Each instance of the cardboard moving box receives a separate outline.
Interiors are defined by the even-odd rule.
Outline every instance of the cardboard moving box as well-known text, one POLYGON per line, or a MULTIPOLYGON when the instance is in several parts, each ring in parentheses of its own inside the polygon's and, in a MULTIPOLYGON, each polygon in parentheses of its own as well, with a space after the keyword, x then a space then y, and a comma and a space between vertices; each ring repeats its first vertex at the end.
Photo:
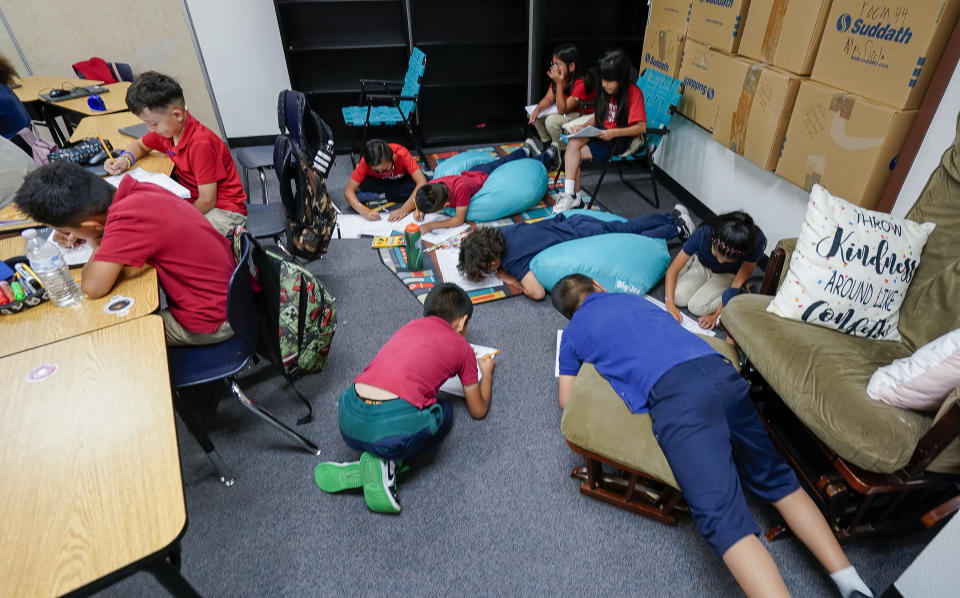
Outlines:
POLYGON ((686 33, 687 37, 708 45, 713 48, 729 54, 737 52, 743 30, 744 23, 751 0, 693 0, 688 28, 686 33))
POLYGON ((899 110, 808 80, 801 84, 787 131, 782 153, 776 171, 778 175, 807 190, 815 183, 821 184, 833 194, 872 210, 878 203, 909 130, 917 114, 916 110, 899 110))
POLYGON ((729 62, 725 76, 726 86, 721 93, 713 136, 718 142, 764 169, 775 170, 787 128, 801 82, 800 76, 760 64, 737 56, 729 62))
POLYGON ((668 30, 677 32, 682 35, 686 35, 691 8, 691 0, 653 0, 650 10, 647 27, 648 31, 652 26, 656 30, 668 30))
POLYGON ((684 83, 684 92, 678 109, 680 113, 701 126, 712 131, 715 125, 720 92, 726 67, 732 58, 726 54, 710 49, 705 45, 688 38, 684 44, 683 57, 678 78, 684 83))
POLYGON ((807 75, 811 73, 831 6, 831 0, 751 0, 738 52, 759 62, 770 64, 796 74, 807 75))
POLYGON ((960 0, 913 0, 909 2, 884 0, 834 0, 811 76, 816 81, 844 89, 897 108, 914 109, 919 107, 946 43, 960 13, 960 0))
POLYGON ((645 67, 653 68, 673 78, 678 78, 684 43, 684 35, 665 29, 657 30, 648 25, 645 32, 643 50, 643 61, 640 68, 641 72, 645 67))

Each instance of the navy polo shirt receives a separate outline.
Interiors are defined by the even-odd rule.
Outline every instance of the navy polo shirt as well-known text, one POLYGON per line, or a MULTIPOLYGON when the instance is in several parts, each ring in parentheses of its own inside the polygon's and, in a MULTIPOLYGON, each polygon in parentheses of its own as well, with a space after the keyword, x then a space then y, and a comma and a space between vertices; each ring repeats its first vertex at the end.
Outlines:
POLYGON ((720 263, 714 256, 711 250, 712 244, 712 228, 706 224, 696 229, 687 241, 682 245, 682 250, 689 255, 696 255, 702 265, 717 274, 736 273, 744 262, 757 262, 763 255, 767 241, 761 230, 757 229, 756 245, 740 260, 728 263, 720 263))
POLYGON ((0 85, 0 132, 6 139, 11 139, 22 129, 29 126, 31 121, 26 109, 20 100, 10 88, 4 85, 0 85))
POLYGON ((577 375, 583 362, 590 362, 624 400, 632 413, 648 412, 647 402, 650 391, 660 378, 675 366, 693 359, 716 353, 706 341, 685 329, 668 313, 640 296, 630 294, 597 292, 588 296, 574 314, 562 337, 559 353, 559 375, 577 375))
POLYGON ((532 223, 522 223, 505 226, 499 229, 504 239, 506 248, 501 259, 501 267, 519 281, 530 271, 530 262, 541 251, 559 243, 579 238, 577 231, 568 223, 565 215, 560 214, 555 217, 532 223))

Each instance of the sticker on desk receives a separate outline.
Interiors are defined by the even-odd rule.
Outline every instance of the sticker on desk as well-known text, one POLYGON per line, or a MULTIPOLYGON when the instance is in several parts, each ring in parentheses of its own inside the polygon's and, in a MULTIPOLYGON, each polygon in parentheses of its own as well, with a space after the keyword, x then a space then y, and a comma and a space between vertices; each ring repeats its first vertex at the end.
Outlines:
POLYGON ((43 381, 53 375, 58 369, 57 365, 53 364, 42 364, 29 372, 26 377, 26 381, 30 383, 43 381))
POLYGON ((126 316, 134 303, 134 298, 115 295, 105 304, 103 309, 105 313, 115 315, 119 317, 126 316))

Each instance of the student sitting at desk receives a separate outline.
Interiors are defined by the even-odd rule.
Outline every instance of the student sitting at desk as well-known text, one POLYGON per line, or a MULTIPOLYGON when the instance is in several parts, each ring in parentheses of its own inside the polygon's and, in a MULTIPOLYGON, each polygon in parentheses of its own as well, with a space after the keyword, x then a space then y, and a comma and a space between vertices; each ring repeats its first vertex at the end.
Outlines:
MULTIPOLYGON (((455 209, 454 217, 420 225, 421 232, 426 233, 434 229, 461 226, 465 221, 467 212, 473 196, 478 193, 490 174, 497 168, 508 162, 532 156, 538 150, 529 144, 493 161, 475 166, 461 174, 439 177, 426 184, 419 187, 415 194, 416 208, 419 214, 437 212, 449 206, 455 209)), ((534 158, 544 164, 548 172, 559 166, 559 151, 556 146, 550 146, 534 158)), ((417 219, 422 219, 418 214, 417 219)))
POLYGON ((109 294, 121 276, 134 276, 146 263, 156 268, 159 282, 166 294, 169 307, 161 311, 167 343, 173 345, 199 345, 219 342, 234 335, 226 315, 227 290, 235 263, 228 241, 195 209, 180 198, 158 186, 125 177, 116 189, 99 177, 70 162, 61 161, 42 166, 28 175, 15 197, 16 205, 31 218, 56 228, 55 240, 63 246, 72 246, 79 241, 90 243, 94 254, 83 268, 81 289, 89 298, 98 298, 109 294))
POLYGON ((235 227, 246 222, 246 195, 238 175, 232 155, 224 142, 214 133, 194 118, 186 109, 182 88, 173 78, 150 71, 139 76, 129 87, 126 97, 126 104, 133 113, 146 123, 150 132, 138 140, 132 141, 116 158, 105 163, 104 169, 111 174, 119 174, 128 169, 152 150, 163 152, 174 162, 176 177, 190 192, 194 206, 211 222, 216 230, 225 236, 231 235, 235 227))
POLYGON ((537 254, 554 245, 567 241, 607 233, 630 233, 669 240, 679 236, 685 239, 694 225, 685 207, 678 205, 677 209, 669 213, 647 215, 626 222, 606 221, 583 215, 568 216, 561 214, 537 222, 513 224, 501 227, 482 227, 466 236, 461 242, 458 261, 458 268, 468 280, 479 281, 494 273, 509 286, 519 290, 531 299, 540 300, 545 297, 545 290, 530 268, 530 263, 537 254))
POLYGON ((414 210, 414 194, 419 187, 427 182, 425 175, 417 162, 407 149, 401 145, 390 143, 380 139, 374 139, 366 142, 363 149, 361 160, 352 173, 344 192, 345 199, 356 212, 369 220, 380 220, 380 214, 368 208, 361 203, 362 196, 385 194, 387 201, 404 202, 401 207, 391 212, 388 220, 395 221, 401 219, 414 210))

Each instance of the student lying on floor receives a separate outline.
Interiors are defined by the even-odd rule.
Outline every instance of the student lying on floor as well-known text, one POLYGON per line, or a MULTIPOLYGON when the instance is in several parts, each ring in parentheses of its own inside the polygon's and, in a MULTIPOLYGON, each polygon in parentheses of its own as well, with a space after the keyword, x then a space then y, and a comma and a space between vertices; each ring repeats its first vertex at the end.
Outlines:
POLYGON ((530 263, 538 253, 559 243, 605 233, 629 233, 670 240, 693 228, 692 220, 683 205, 673 212, 648 215, 624 222, 604 221, 588 216, 559 214, 551 218, 532 223, 513 224, 502 227, 482 227, 466 236, 460 244, 458 270, 470 280, 479 281, 493 273, 500 279, 532 299, 541 301, 545 296, 545 290, 530 268, 530 263))
POLYGON ((755 494, 772 503, 795 534, 829 572, 843 598, 873 596, 843 552, 822 514, 801 487, 792 469, 773 446, 749 398, 749 385, 727 359, 715 352, 705 341, 685 329, 668 313, 639 296, 623 293, 607 293, 588 276, 574 274, 561 279, 551 291, 552 304, 570 321, 563 334, 559 351, 559 405, 565 407, 581 364, 588 361, 608 380, 633 413, 650 411, 654 433, 680 487, 700 532, 727 566, 747 596, 777 597, 790 596, 776 565, 756 535, 760 532, 748 509, 740 481, 755 494))

